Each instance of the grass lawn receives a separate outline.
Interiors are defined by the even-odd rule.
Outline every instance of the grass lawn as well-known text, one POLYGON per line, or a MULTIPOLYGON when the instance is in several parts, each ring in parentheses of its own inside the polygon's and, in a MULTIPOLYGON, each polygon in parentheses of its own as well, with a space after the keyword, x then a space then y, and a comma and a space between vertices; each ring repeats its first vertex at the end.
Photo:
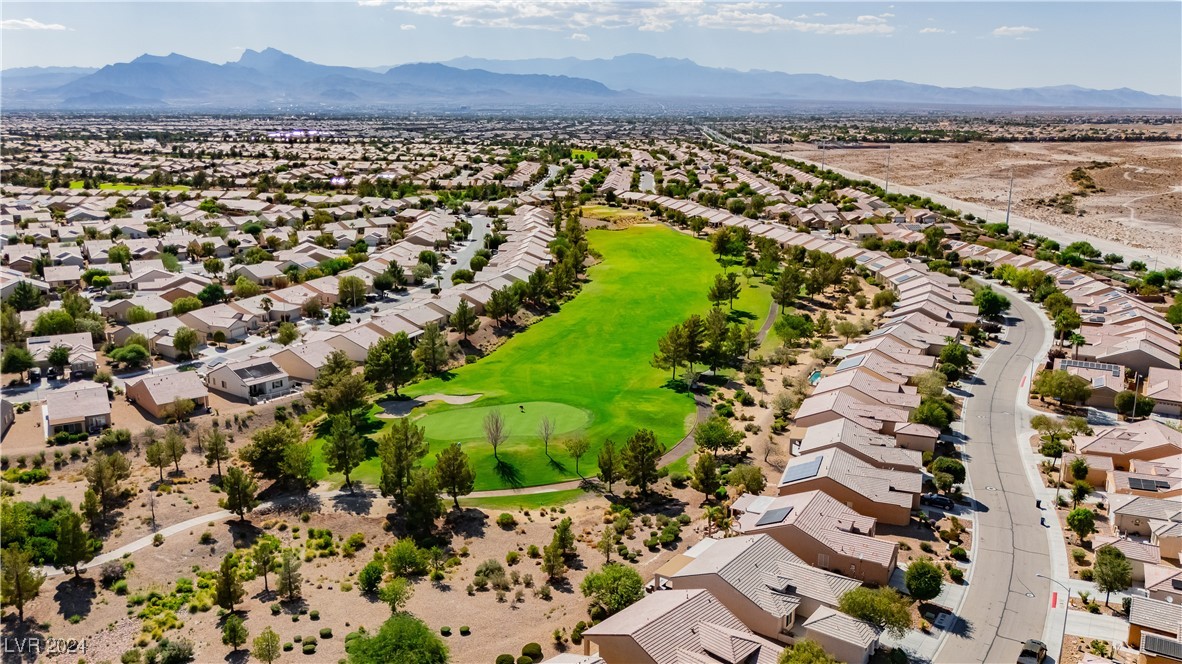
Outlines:
POLYGON ((548 508, 561 506, 578 500, 584 493, 582 488, 550 492, 501 497, 461 499, 461 505, 487 509, 518 510, 548 508))
POLYGON ((594 160, 598 159, 598 154, 593 151, 573 149, 571 151, 571 159, 576 160, 582 159, 589 160, 594 160))
MULTIPOLYGON (((472 404, 456 405, 433 401, 410 415, 425 428, 432 450, 426 464, 434 464, 434 454, 447 444, 461 441, 476 469, 476 490, 543 485, 577 478, 574 460, 563 449, 561 440, 575 433, 588 436, 592 449, 580 460, 579 470, 586 477, 595 472, 597 450, 608 437, 620 444, 639 428, 651 428, 666 447, 674 446, 686 433, 695 409, 691 397, 668 386, 669 373, 649 366, 659 337, 693 313, 705 314, 710 306, 705 293, 720 268, 705 242, 660 226, 637 226, 624 231, 594 230, 588 234, 591 245, 603 255, 603 261, 590 269, 590 283, 559 311, 518 334, 486 358, 441 377, 414 384, 403 391, 411 396, 434 393, 484 395, 472 404), (493 407, 502 411, 510 438, 497 450, 501 462, 498 466, 483 433, 482 420, 493 407), (551 442, 549 459, 537 434, 537 425, 544 413, 556 419, 558 433, 551 442)), ((770 305, 769 288, 753 283, 735 303, 735 317, 761 326, 770 305)), ((380 475, 376 459, 369 459, 353 475, 370 484, 380 475)), ((376 433, 389 421, 372 418, 369 433, 376 433)), ((328 475, 320 459, 313 470, 318 479, 328 475)))
MULTIPOLYGON (((188 191, 190 187, 183 185, 179 185, 148 187, 141 184, 109 183, 100 183, 99 190, 124 191, 149 190, 152 191, 188 191)), ((71 181, 69 189, 83 189, 84 181, 71 181)))

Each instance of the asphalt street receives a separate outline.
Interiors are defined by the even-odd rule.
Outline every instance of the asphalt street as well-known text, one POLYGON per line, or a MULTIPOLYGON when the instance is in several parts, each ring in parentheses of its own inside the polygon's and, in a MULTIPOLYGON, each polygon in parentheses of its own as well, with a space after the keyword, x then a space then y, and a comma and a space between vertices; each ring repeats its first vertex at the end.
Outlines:
POLYGON ((1012 306, 1004 343, 995 349, 977 369, 977 380, 965 387, 973 395, 965 400, 963 423, 967 469, 978 505, 974 569, 960 615, 961 622, 936 654, 936 663, 1014 662, 1027 638, 1041 638, 1047 615, 1048 582, 1036 576, 1039 572, 1049 574, 1050 557, 1047 532, 1040 519, 1054 513, 1036 508, 1034 492, 1025 469, 1018 432, 1026 427, 1018 406, 1029 383, 1032 364, 1041 352, 1047 337, 1038 317, 1043 315, 1025 300, 1011 297, 1012 306))

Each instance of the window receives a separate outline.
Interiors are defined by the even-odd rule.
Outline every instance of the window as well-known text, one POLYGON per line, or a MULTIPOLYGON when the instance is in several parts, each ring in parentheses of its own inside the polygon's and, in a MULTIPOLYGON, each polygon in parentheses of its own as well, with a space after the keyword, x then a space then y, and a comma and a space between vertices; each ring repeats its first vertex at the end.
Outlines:
POLYGON ((819 553, 817 557, 817 565, 818 567, 827 569, 829 566, 829 558, 828 554, 819 553))
POLYGON ((226 386, 226 384, 224 380, 222 382, 221 380, 221 385, 224 389, 226 386))
POLYGON ((283 383, 282 379, 277 381, 273 381, 272 384, 272 388, 279 388, 283 387, 283 383))

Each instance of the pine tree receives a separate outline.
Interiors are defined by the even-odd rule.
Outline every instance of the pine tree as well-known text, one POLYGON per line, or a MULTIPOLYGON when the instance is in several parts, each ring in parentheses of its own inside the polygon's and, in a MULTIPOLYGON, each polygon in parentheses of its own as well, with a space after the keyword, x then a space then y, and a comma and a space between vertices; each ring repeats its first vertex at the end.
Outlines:
POLYGON ((72 510, 67 510, 58 513, 54 519, 57 544, 55 564, 63 570, 72 568, 75 576, 79 576, 79 565, 91 561, 94 556, 89 537, 82 527, 83 517, 72 510))
POLYGON ((235 653, 241 645, 245 644, 249 636, 249 632, 246 627, 242 618, 235 613, 227 617, 223 626, 222 639, 224 644, 232 647, 235 653))
POLYGON ((258 504, 256 497, 258 490, 258 484, 252 477, 240 468, 236 467, 230 467, 222 479, 221 488, 226 497, 219 501, 220 506, 238 515, 244 522, 246 513, 254 509, 258 504))
POLYGON ((358 433, 356 427, 346 415, 338 415, 333 417, 330 432, 326 440, 322 451, 325 457, 329 472, 343 472, 346 486, 353 492, 350 474, 363 459, 364 451, 361 437, 358 433))
POLYGON ((612 484, 618 477, 620 463, 619 458, 614 441, 607 439, 604 443, 599 452, 597 461, 599 470, 599 478, 607 484, 609 496, 613 493, 612 488, 612 484))
POLYGON ((271 538, 264 538, 258 541, 252 551, 252 559, 256 573, 261 574, 264 581, 264 592, 269 592, 268 575, 274 565, 276 554, 277 545, 275 540, 271 538))
POLYGON ((229 460, 231 455, 225 434, 218 428, 212 426, 205 438, 205 459, 207 467, 216 464, 216 469, 218 477, 222 475, 220 462, 229 460))
POLYGON ((277 592, 289 601, 299 598, 302 594, 301 584, 303 579, 299 571, 301 564, 297 553, 291 549, 284 549, 280 557, 280 564, 277 574, 277 592))
POLYGON ((456 509, 460 508, 458 497, 472 492, 474 488, 475 473, 469 459, 459 443, 452 443, 436 455, 435 471, 438 483, 441 489, 453 498, 454 505, 456 509))
POLYGON ((236 604, 241 601, 244 595, 244 589, 238 573, 233 554, 226 554, 222 561, 215 580, 215 601, 218 606, 232 613, 236 604))
POLYGON ((437 323, 428 323, 424 328, 422 334, 419 338, 414 353, 415 359, 420 362, 428 373, 435 373, 445 365, 448 355, 448 347, 446 337, 440 330, 437 323))
POLYGON ((30 564, 31 554, 26 550, 15 546, 11 546, 0 553, 0 598, 4 603, 16 606, 20 623, 24 622, 23 610, 26 603, 36 598, 45 579, 45 575, 30 564))

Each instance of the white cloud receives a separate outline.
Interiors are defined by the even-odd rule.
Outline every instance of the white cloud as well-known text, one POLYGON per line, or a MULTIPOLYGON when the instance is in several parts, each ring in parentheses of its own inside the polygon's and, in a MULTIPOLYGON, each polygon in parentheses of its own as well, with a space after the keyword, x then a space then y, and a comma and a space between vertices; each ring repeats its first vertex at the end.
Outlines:
POLYGON ((787 31, 831 35, 891 34, 895 28, 889 25, 885 18, 874 16, 862 16, 855 22, 829 23, 786 18, 765 10, 770 6, 760 3, 749 3, 745 5, 722 5, 717 7, 714 13, 700 16, 697 20, 698 27, 718 29, 731 29, 745 32, 762 33, 777 31, 787 31))
POLYGON ((920 30, 920 34, 937 34, 949 32, 942 28, 928 27, 920 30))
POLYGON ((411 31, 416 29, 416 26, 413 24, 401 24, 400 29, 404 31, 411 31))
POLYGON ((23 19, 7 19, 0 21, 0 29, 7 30, 41 30, 58 31, 71 30, 62 24, 47 24, 31 18, 25 18, 23 19))
POLYGON ((1000 26, 992 31, 992 36, 1001 37, 1028 38, 1029 35, 1040 31, 1039 28, 1024 26, 1000 26))
POLYGON ((572 33, 569 38, 575 41, 584 41, 582 42, 590 41, 590 37, 584 33, 572 33))
POLYGON ((889 34, 895 30, 887 21, 893 14, 880 14, 861 21, 832 23, 815 20, 824 17, 824 12, 791 19, 774 12, 783 6, 763 0, 749 0, 727 3, 717 3, 706 0, 648 0, 641 2, 630 0, 358 0, 361 4, 369 6, 388 4, 396 11, 449 21, 453 26, 561 31, 586 35, 589 29, 634 29, 644 32, 665 32, 679 25, 695 25, 706 28, 751 32, 792 31, 839 35, 858 34, 889 34))

